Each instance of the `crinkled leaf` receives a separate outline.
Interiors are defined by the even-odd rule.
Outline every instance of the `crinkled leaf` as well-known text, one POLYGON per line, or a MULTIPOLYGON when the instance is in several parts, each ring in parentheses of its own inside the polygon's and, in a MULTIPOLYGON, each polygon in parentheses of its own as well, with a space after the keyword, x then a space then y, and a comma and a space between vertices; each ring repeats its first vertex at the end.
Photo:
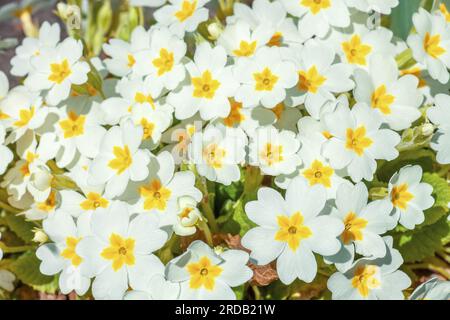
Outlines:
POLYGON ((9 228, 19 237, 25 242, 29 242, 33 239, 34 235, 32 230, 34 226, 31 222, 25 220, 24 216, 21 216, 13 214, 8 214, 5 216, 5 220, 9 228))
POLYGON ((395 242, 395 246, 400 252, 405 262, 411 262, 418 261, 433 255, 438 250, 442 247, 442 239, 448 236, 450 229, 446 216, 434 224, 417 229, 401 233, 394 236, 395 242))
POLYGON ((379 181, 388 182, 394 174, 400 170, 403 167, 407 165, 420 165, 424 172, 429 171, 433 171, 433 166, 435 154, 430 150, 423 149, 423 150, 406 151, 401 153, 398 158, 392 161, 385 162, 378 168, 377 173, 377 177, 379 181))
POLYGON ((55 277, 43 275, 39 270, 40 260, 36 256, 34 251, 28 251, 20 256, 20 257, 9 266, 10 271, 12 271, 17 277, 20 280, 26 284, 31 286, 36 285, 43 285, 51 283, 55 277))

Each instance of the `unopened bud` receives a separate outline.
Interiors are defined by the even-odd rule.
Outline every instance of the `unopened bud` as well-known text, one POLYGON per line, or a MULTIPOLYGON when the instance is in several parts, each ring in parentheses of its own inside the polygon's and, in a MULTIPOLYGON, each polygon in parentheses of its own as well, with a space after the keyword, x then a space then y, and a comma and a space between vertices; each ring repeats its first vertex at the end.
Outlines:
POLYGON ((212 40, 214 40, 218 39, 222 32, 222 28, 216 23, 214 22, 210 24, 209 24, 207 28, 209 34, 212 40))
POLYGON ((422 135, 427 137, 433 134, 434 130, 434 126, 430 123, 425 123, 427 124, 422 125, 421 131, 422 135))
POLYGON ((44 243, 48 241, 48 237, 46 233, 43 230, 36 228, 34 230, 33 228, 34 236, 32 240, 32 241, 40 244, 44 243))

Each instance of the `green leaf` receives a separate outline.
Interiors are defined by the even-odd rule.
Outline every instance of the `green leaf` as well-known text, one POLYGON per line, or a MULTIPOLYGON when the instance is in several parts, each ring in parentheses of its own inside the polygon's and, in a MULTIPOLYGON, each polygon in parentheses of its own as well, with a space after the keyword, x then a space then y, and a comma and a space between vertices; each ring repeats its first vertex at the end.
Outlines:
POLYGON ((404 40, 406 40, 413 25, 412 20, 412 15, 417 12, 420 5, 421 0, 400 0, 398 6, 392 10, 391 17, 390 15, 391 21, 390 26, 395 36, 399 37, 404 40))
POLYGON ((416 150, 401 152, 398 158, 392 161, 387 161, 382 164, 379 168, 377 172, 377 177, 379 181, 388 182, 394 174, 400 170, 403 167, 407 165, 420 165, 424 172, 429 171, 433 171, 433 166, 435 154, 431 150, 423 149, 421 150, 416 150))
POLYGON ((434 173, 424 173, 422 181, 429 184, 433 187, 433 191, 432 195, 435 200, 433 207, 429 209, 424 212, 425 216, 425 221, 418 227, 421 227, 435 223, 449 212, 448 204, 450 201, 450 187, 445 179, 441 178, 438 174, 434 173))
POLYGON ((33 286, 33 285, 38 286, 47 284, 51 283, 54 279, 54 277, 41 274, 39 269, 40 261, 36 256, 34 251, 28 251, 20 256, 17 260, 12 263, 9 266, 10 271, 16 275, 19 280, 28 285, 33 286))
POLYGON ((247 216, 244 209, 244 205, 242 200, 238 200, 240 201, 236 202, 233 214, 229 220, 223 225, 223 231, 228 232, 232 234, 238 234, 242 237, 247 231, 256 226, 256 224, 251 221, 247 216))
POLYGON ((436 251, 442 248, 442 239, 448 236, 450 230, 450 226, 447 222, 446 216, 434 224, 417 229, 408 231, 400 234, 394 235, 395 245, 394 245, 400 252, 405 262, 413 262, 422 260, 430 256, 433 256, 436 251))
POLYGON ((48 294, 55 294, 59 289, 59 276, 53 276, 52 279, 52 281, 46 284, 40 285, 32 285, 32 287, 34 290, 48 294))
POLYGON ((244 296, 245 285, 244 284, 237 287, 232 288, 233 291, 236 295, 236 300, 243 300, 244 296))
POLYGON ((5 216, 5 220, 9 228, 19 237, 24 241, 27 243, 32 241, 31 240, 33 239, 34 235, 32 230, 34 226, 34 224, 28 221, 26 221, 24 217, 19 215, 12 214, 8 214, 5 216))

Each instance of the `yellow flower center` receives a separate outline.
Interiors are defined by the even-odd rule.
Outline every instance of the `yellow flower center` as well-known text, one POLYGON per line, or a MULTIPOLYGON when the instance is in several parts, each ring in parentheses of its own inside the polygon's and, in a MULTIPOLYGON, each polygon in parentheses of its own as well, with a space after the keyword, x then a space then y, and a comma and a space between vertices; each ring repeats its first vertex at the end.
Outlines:
POLYGON ((395 100, 395 97, 392 95, 387 93, 386 86, 384 85, 380 85, 373 93, 371 99, 371 107, 373 108, 377 108, 384 114, 389 114, 391 113, 391 109, 390 107, 395 100))
POLYGON ((86 211, 91 210, 95 210, 98 208, 107 208, 109 204, 109 201, 101 196, 99 193, 93 192, 89 192, 87 196, 86 200, 80 203, 80 207, 84 210, 86 211))
POLYGON ((167 203, 171 196, 171 192, 168 188, 164 187, 158 179, 153 179, 148 185, 140 187, 139 191, 141 196, 144 198, 144 204, 143 206, 145 210, 149 210, 156 209, 161 211, 166 209, 167 203))
POLYGON ((450 14, 445 4, 443 3, 441 3, 439 9, 441 13, 442 13, 445 18, 447 22, 450 22, 450 14))
MULTIPOLYGON (((4 120, 10 118, 10 116, 2 111, 1 109, 0 112, 0 120, 4 120)), ((1 96, 0 99, 2 98, 1 96)))
POLYGON ((152 61, 152 63, 158 70, 157 74, 160 76, 172 70, 174 63, 174 56, 173 52, 170 52, 166 49, 161 47, 160 52, 160 56, 152 61))
POLYGON ((346 148, 351 150, 355 152, 358 156, 362 156, 364 152, 364 150, 372 145, 373 141, 369 138, 366 135, 366 129, 364 126, 360 126, 354 130, 350 128, 347 129, 346 134, 346 148))
POLYGON ((47 79, 58 84, 61 84, 72 72, 71 70, 67 59, 65 59, 60 63, 53 63, 50 65, 51 73, 47 79))
POLYGON ((255 90, 260 91, 272 91, 276 83, 278 82, 279 78, 278 76, 274 75, 268 67, 267 67, 261 72, 252 74, 255 81, 255 90))
POLYGON ((251 43, 242 40, 240 43, 239 49, 233 50, 233 54, 240 57, 247 57, 253 55, 256 49, 257 43, 256 41, 252 41, 251 43))
POLYGON ((203 158, 209 166, 218 169, 222 167, 224 158, 226 155, 226 150, 222 148, 220 148, 217 144, 213 143, 211 143, 203 149, 203 158))
POLYGON ((349 212, 345 217, 343 222, 345 227, 341 237, 344 244, 348 244, 352 241, 358 240, 358 241, 363 239, 362 231, 367 225, 368 221, 362 218, 360 218, 353 212, 349 212))
POLYGON ((197 1, 195 1, 191 2, 186 0, 184 1, 183 1, 180 9, 174 14, 177 19, 181 22, 183 22, 194 14, 197 5, 197 1))
POLYGON ((135 263, 134 249, 135 247, 135 240, 131 238, 126 239, 114 233, 110 235, 109 242, 110 246, 104 249, 101 253, 101 257, 107 260, 112 260, 112 267, 114 271, 120 270, 125 263, 128 266, 133 266, 135 263))
POLYGON ((300 212, 296 212, 290 217, 283 215, 277 216, 277 220, 279 228, 275 236, 275 240, 279 241, 286 242, 291 250, 296 251, 300 244, 303 239, 306 239, 312 236, 312 232, 309 227, 308 227, 303 224, 304 218, 300 212))
POLYGON ((381 284, 379 280, 376 276, 380 269, 376 266, 367 265, 365 266, 359 266, 356 270, 353 278, 352 279, 352 284, 353 288, 357 288, 357 289, 361 296, 367 297, 372 289, 378 288, 381 284))
POLYGON ((126 145, 122 148, 118 146, 114 146, 113 151, 115 158, 108 163, 108 166, 114 170, 116 170, 118 175, 122 174, 126 169, 130 167, 133 161, 130 151, 127 145, 126 145))
POLYGON ((408 184, 404 183, 403 184, 396 186, 394 186, 391 192, 391 201, 393 205, 397 208, 404 210, 406 210, 409 202, 414 198, 413 194, 409 192, 408 188, 408 184))
POLYGON ((243 121, 245 120, 245 115, 241 113, 242 107, 242 103, 238 102, 233 99, 230 99, 230 103, 231 107, 230 113, 224 120, 224 124, 229 127, 233 127, 235 125, 239 124, 243 121))
POLYGON ((361 39, 359 35, 353 35, 349 41, 342 43, 342 47, 345 54, 348 62, 352 64, 366 65, 366 57, 372 50, 371 46, 361 43, 361 39))
POLYGON ((282 102, 278 104, 273 108, 271 110, 274 114, 278 121, 279 120, 280 120, 283 113, 285 109, 285 106, 282 102))
POLYGON ((207 290, 212 291, 215 286, 215 279, 224 271, 221 267, 217 265, 213 265, 208 257, 203 256, 196 262, 191 262, 185 267, 190 275, 190 280, 189 284, 191 289, 198 289, 203 287, 207 290))
POLYGON ((262 151, 260 153, 260 158, 270 166, 283 160, 283 146, 281 145, 274 145, 270 143, 267 143, 264 147, 262 151))
POLYGON ((327 79, 318 72, 316 66, 312 66, 308 71, 299 71, 299 76, 298 89, 301 91, 305 91, 313 93, 316 93, 317 91, 320 87, 327 79))
POLYGON ((47 212, 47 213, 53 210, 56 206, 56 193, 55 191, 51 191, 47 199, 43 202, 37 203, 37 208, 41 211, 47 212))
POLYGON ((68 114, 68 118, 65 120, 60 121, 59 124, 61 128, 64 132, 64 138, 67 138, 66 139, 82 135, 84 132, 84 126, 86 118, 84 115, 80 115, 80 116, 75 113, 71 111, 68 114))
POLYGON ((140 122, 140 123, 143 128, 143 138, 141 139, 145 140, 149 138, 151 138, 152 135, 155 127, 155 124, 149 121, 145 118, 142 118, 140 122))
POLYGON ((187 218, 188 218, 190 213, 193 211, 193 208, 192 208, 187 207, 183 209, 179 215, 180 219, 187 218))
POLYGON ((145 93, 140 92, 136 92, 135 97, 135 102, 140 104, 147 103, 151 106, 153 110, 155 109, 154 100, 150 94, 148 95, 143 94, 145 93))
POLYGON ((315 15, 316 14, 320 12, 321 10, 329 8, 331 5, 330 0, 301 0, 301 4, 304 6, 308 7, 311 13, 315 15))
POLYGON ((438 34, 432 36, 427 32, 424 39, 423 46, 425 51, 432 57, 436 59, 440 56, 446 52, 446 50, 440 46, 441 40, 441 36, 438 34))
POLYGON ((216 90, 221 86, 220 82, 212 78, 211 72, 208 70, 204 71, 201 77, 192 77, 192 83, 194 87, 193 96, 197 98, 202 98, 211 99, 214 97, 216 90))
POLYGON ((20 128, 26 126, 30 122, 33 117, 35 113, 35 108, 34 106, 29 109, 21 109, 19 112, 19 120, 13 123, 13 125, 20 128))
POLYGON ((128 64, 127 64, 129 68, 133 67, 136 62, 136 61, 133 55, 132 54, 128 54, 127 59, 128 60, 128 64))
POLYGON ((278 46, 278 47, 282 45, 283 36, 281 32, 276 32, 271 38, 267 44, 270 47, 274 46, 278 46))
POLYGON ((76 247, 79 242, 82 238, 68 237, 65 240, 66 244, 66 248, 62 251, 60 255, 64 258, 68 260, 71 260, 71 264, 76 267, 80 265, 81 264, 83 260, 76 252, 76 247))
POLYGON ((318 160, 314 160, 310 167, 302 173, 308 181, 311 186, 317 184, 321 184, 327 188, 331 188, 331 177, 335 171, 329 166, 324 166, 322 162, 318 160))
POLYGON ((328 141, 330 139, 334 136, 328 131, 323 131, 322 134, 328 141))
POLYGON ((32 162, 39 157, 38 155, 28 151, 25 158, 26 162, 21 166, 19 170, 24 177, 28 176, 30 175, 30 171, 29 166, 32 162))

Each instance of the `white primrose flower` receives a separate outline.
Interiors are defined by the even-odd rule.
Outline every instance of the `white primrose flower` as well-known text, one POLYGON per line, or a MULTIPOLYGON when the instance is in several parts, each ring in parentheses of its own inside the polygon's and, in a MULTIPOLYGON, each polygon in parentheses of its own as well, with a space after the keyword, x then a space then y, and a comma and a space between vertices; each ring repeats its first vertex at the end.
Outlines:
POLYGON ((400 0, 346 0, 347 6, 352 7, 364 12, 368 12, 374 11, 383 14, 387 15, 391 14, 392 9, 398 6, 400 0))
POLYGON ((114 126, 110 128, 104 136, 101 143, 99 153, 93 162, 89 169, 90 177, 89 183, 96 185, 106 183, 105 194, 109 197, 120 196, 125 190, 129 181, 143 181, 148 175, 148 170, 147 166, 150 161, 151 153, 147 150, 139 149, 142 140, 143 130, 141 127, 134 126, 131 121, 127 121, 120 126, 114 126))
POLYGON ((386 252, 384 241, 380 236, 395 226, 395 221, 390 215, 392 208, 391 204, 381 200, 379 200, 368 203, 368 191, 364 183, 360 182, 354 186, 350 183, 345 184, 341 184, 337 192, 336 199, 336 209, 332 211, 330 215, 342 221, 345 227, 339 238, 342 244, 341 250, 334 255, 325 257, 325 261, 334 263, 339 271, 346 271, 352 264, 356 253, 363 256, 379 258, 385 256, 386 252))
POLYGON ((283 189, 287 189, 290 182, 295 178, 299 176, 307 180, 309 186, 320 185, 324 186, 327 191, 327 199, 335 199, 337 190, 340 185, 346 181, 332 168, 327 160, 322 156, 321 152, 323 144, 327 141, 327 137, 322 132, 316 131, 314 127, 321 125, 317 121, 310 117, 303 117, 298 122, 299 133, 298 138, 302 146, 297 154, 301 159, 301 164, 292 174, 286 175, 278 175, 275 180, 276 185, 283 189))
POLYGON ((306 39, 310 38, 315 35, 321 38, 325 37, 329 31, 331 27, 339 27, 343 28, 350 25, 350 14, 344 0, 281 0, 287 11, 287 12, 296 17, 300 18, 298 22, 298 29, 301 36, 306 39))
POLYGON ((245 265, 248 263, 249 255, 245 251, 239 250, 226 250, 219 254, 213 251, 208 245, 201 241, 197 240, 190 244, 186 252, 174 259, 170 261, 166 268, 166 274, 169 281, 180 284, 180 294, 179 298, 183 300, 189 299, 204 300, 232 300, 236 299, 236 295, 231 288, 239 286, 250 280, 253 274, 252 270, 245 265))
POLYGON ((189 197, 198 203, 202 198, 202 193, 195 186, 195 177, 193 173, 188 171, 175 172, 175 164, 174 159, 169 152, 165 151, 152 158, 149 167, 149 174, 146 180, 139 183, 132 183, 125 193, 125 197, 131 199, 135 198, 134 207, 135 211, 141 213, 148 213, 151 215, 158 215, 160 226, 174 225, 177 221, 179 201, 182 197, 189 197), (129 197, 128 193, 134 195, 129 197))
POLYGON ((22 77, 34 70, 31 62, 32 58, 39 55, 49 49, 54 49, 60 40, 60 27, 58 23, 51 24, 46 21, 40 26, 38 38, 32 37, 27 37, 23 40, 21 45, 17 47, 15 51, 16 55, 11 60, 12 67, 11 72, 12 75, 22 77))
POLYGON ((136 63, 132 66, 133 74, 141 76, 154 75, 158 82, 162 82, 163 86, 169 90, 174 90, 185 77, 185 68, 183 62, 186 52, 186 43, 175 35, 168 29, 163 27, 150 31, 151 33, 150 47, 135 54, 136 63))
POLYGON ((34 134, 36 130, 43 126, 49 112, 50 108, 44 105, 41 98, 38 93, 32 92, 27 88, 23 86, 17 86, 11 90, 1 102, 0 113, 0 120, 11 132, 7 138, 7 142, 15 142, 21 138, 27 131, 31 131, 34 134))
POLYGON ((418 165, 412 166, 405 166, 393 175, 389 182, 388 190, 389 194, 385 202, 390 203, 393 208, 393 212, 391 214, 393 218, 406 228, 412 229, 417 225, 422 223, 425 218, 423 211, 433 206, 435 201, 432 195, 433 189, 431 185, 421 182, 422 176, 422 168, 418 165))
MULTIPOLYGON (((20 201, 28 191, 30 193, 38 206, 41 202, 44 209, 48 208, 46 203, 50 196, 51 192, 51 185, 53 178, 46 163, 55 157, 59 147, 56 141, 56 137, 54 133, 45 133, 40 137, 39 144, 31 132, 20 140, 17 145, 17 153, 20 158, 6 174, 0 186, 8 189, 8 194, 12 197, 8 200, 20 201)), ((51 209, 55 208, 52 204, 51 209)))
POLYGON ((247 22, 243 20, 237 20, 236 23, 227 25, 217 41, 217 43, 226 49, 228 55, 237 58, 253 56, 257 50, 268 43, 274 33, 266 24, 262 24, 253 30, 247 22))
POLYGON ((419 79, 412 75, 405 75, 399 78, 399 74, 396 61, 391 56, 374 55, 370 60, 368 70, 358 69, 354 70, 354 75, 356 86, 354 92, 354 96, 357 102, 363 102, 375 109, 381 116, 383 122, 388 124, 391 129, 396 130, 402 130, 410 127, 412 123, 420 117, 422 113, 417 109, 422 105, 423 97, 418 88, 419 79))
POLYGON ((247 144, 247 137, 241 129, 228 128, 218 124, 217 126, 209 125, 201 132, 195 133, 192 137, 191 143, 188 147, 188 153, 190 161, 196 165, 196 169, 200 175, 205 177, 211 181, 215 181, 222 184, 227 185, 240 179, 240 170, 238 165, 244 161, 246 153, 245 148, 247 144))
POLYGON ((198 222, 203 220, 202 216, 200 212, 197 208, 198 201, 191 197, 187 196, 183 196, 178 199, 178 204, 177 219, 175 224, 173 225, 173 229, 176 234, 182 236, 187 236, 195 234, 197 230, 196 226, 198 222))
POLYGON ((92 213, 99 209, 107 209, 115 200, 105 196, 104 191, 104 184, 96 185, 92 185, 88 183, 89 177, 89 168, 92 162, 90 159, 85 161, 80 161, 80 163, 67 174, 76 184, 79 188, 81 192, 76 192, 78 191, 68 189, 59 191, 60 201, 59 210, 62 211, 67 212, 77 219, 78 223, 81 221, 89 225, 92 213))
POLYGON ((323 155, 329 160, 332 167, 337 170, 346 169, 348 174, 354 182, 358 182, 364 179, 370 182, 376 169, 376 159, 384 159, 389 161, 395 159, 399 153, 394 147, 400 142, 400 136, 392 130, 380 128, 382 121, 381 116, 364 103, 357 103, 351 110, 347 107, 343 105, 339 105, 335 111, 324 116, 324 122, 328 130, 332 137, 324 144, 323 151, 323 155))
POLYGON ((238 85, 237 81, 234 79, 231 66, 226 66, 227 62, 227 56, 224 48, 220 46, 212 47, 206 41, 197 46, 194 57, 194 61, 189 62, 186 66, 190 76, 190 81, 184 84, 180 90, 171 92, 166 101, 175 108, 175 117, 182 120, 192 117, 198 110, 202 119, 206 120, 210 120, 217 117, 226 117, 230 111, 230 103, 228 98, 234 96, 238 85))
POLYGON ((40 269, 41 273, 47 275, 54 275, 60 273, 59 278, 59 287, 63 294, 69 294, 74 289, 78 295, 84 295, 90 287, 90 279, 81 273, 81 265, 86 262, 76 252, 77 246, 84 237, 89 235, 89 230, 85 228, 80 224, 77 225, 69 214, 63 211, 58 211, 42 222, 44 231, 49 237, 52 242, 43 245, 38 248, 35 255, 41 260, 40 269))
POLYGON ((450 29, 444 17, 437 15, 432 15, 425 10, 420 8, 418 13, 413 14, 413 21, 417 34, 410 35, 407 40, 408 46, 413 50, 413 56, 416 61, 425 65, 432 78, 437 80, 442 83, 447 83, 450 77, 447 68, 450 68, 450 29))
POLYGON ((13 160, 14 156, 11 150, 4 144, 5 142, 5 137, 6 133, 5 129, 1 123, 0 125, 0 175, 2 175, 6 170, 10 162, 13 160))
POLYGON ((301 164, 301 160, 298 154, 300 147, 300 141, 296 138, 295 133, 287 130, 278 130, 272 126, 259 127, 250 138, 249 149, 249 154, 250 164, 254 166, 259 166, 262 172, 267 175, 271 175, 275 176, 281 174, 290 174, 301 164))
POLYGON ((242 245, 251 251, 250 257, 257 265, 265 265, 276 259, 277 263, 277 272, 280 279, 284 284, 290 284, 297 278, 308 283, 315 278, 317 271, 317 264, 313 252, 322 255, 332 255, 339 251, 341 245, 337 238, 345 228, 342 222, 333 217, 325 215, 319 215, 325 205, 326 199, 325 187, 318 185, 310 187, 305 180, 298 178, 292 181, 286 191, 285 199, 274 189, 263 187, 258 190, 258 199, 246 204, 245 211, 249 219, 255 222, 258 226, 248 231, 242 239, 242 245))
POLYGON ((283 56, 287 59, 294 62, 298 80, 297 85, 287 92, 289 97, 287 100, 290 105, 295 106, 304 103, 307 111, 312 116, 318 120, 322 112, 322 108, 326 103, 335 99, 334 94, 345 92, 353 89, 354 83, 350 78, 352 70, 347 64, 341 63, 334 63, 336 54, 333 48, 315 40, 311 40, 301 47, 294 47, 282 50, 283 56))
POLYGON ((33 91, 48 91, 45 95, 46 102, 51 105, 56 105, 63 100, 69 97, 72 84, 77 85, 83 84, 88 80, 87 75, 90 70, 88 63, 81 60, 83 51, 83 46, 81 41, 72 38, 68 38, 60 43, 53 49, 44 50, 41 55, 34 57, 31 61, 33 69, 25 80, 25 85, 33 91))
POLYGON ((287 18, 287 13, 282 3, 278 1, 271 2, 268 0, 254 0, 251 8, 243 3, 235 2, 233 8, 233 15, 226 18, 226 22, 229 24, 233 24, 239 21, 244 21, 249 24, 252 31, 256 30, 259 26, 264 25, 265 29, 273 32, 267 46, 280 46, 295 43, 302 43, 305 39, 302 38, 292 18, 287 18))
POLYGON ((92 293, 96 299, 121 299, 129 287, 135 290, 144 290, 148 282, 154 274, 163 273, 164 267, 160 260, 152 253, 162 247, 167 239, 167 233, 159 229, 157 217, 148 215, 138 215, 131 219, 126 204, 116 202, 108 208, 99 210, 93 213, 91 223, 91 235, 82 239, 76 248, 76 254, 86 261, 81 267, 83 274, 95 278, 92 285, 92 293))
POLYGON ((267 108, 273 108, 285 99, 286 95, 286 89, 292 88, 296 84, 298 79, 293 63, 282 58, 281 52, 278 47, 263 47, 256 52, 254 56, 247 59, 239 59, 236 63, 233 71, 236 79, 240 82, 240 86, 237 91, 235 96, 235 100, 243 103, 244 108, 250 107, 255 107, 259 104, 267 108))
POLYGON ((163 26, 167 26, 175 33, 183 36, 185 32, 194 32, 200 23, 208 19, 208 9, 203 6, 210 1, 208 0, 169 0, 169 3, 160 8, 154 13, 154 17, 158 23, 163 26))
POLYGON ((103 45, 103 50, 110 58, 105 59, 104 62, 109 72, 119 77, 128 76, 133 70, 133 68, 136 63, 136 54, 141 51, 148 50, 150 47, 150 32, 146 31, 142 26, 137 26, 131 34, 130 43, 120 39, 110 39, 109 42, 103 45))
POLYGON ((395 56, 395 46, 391 42, 393 35, 391 30, 381 27, 372 30, 367 28, 365 25, 353 23, 351 32, 346 32, 346 30, 342 32, 334 30, 329 40, 334 40, 336 51, 342 59, 340 60, 354 67, 367 68, 369 62, 371 57, 379 54, 387 56, 395 56))
POLYGON ((177 300, 179 296, 180 292, 180 284, 176 283, 166 280, 164 274, 155 274, 150 280, 145 288, 139 290, 132 290, 125 293, 124 300, 177 300))
POLYGON ((332 293, 332 300, 403 300, 404 296, 402 291, 406 289, 411 285, 411 281, 405 273, 397 269, 402 265, 403 260, 399 252, 392 247, 393 241, 392 237, 388 236, 383 238, 385 242, 386 250, 386 256, 379 258, 363 258, 356 261, 351 268, 343 273, 337 272, 330 277, 327 284, 328 288, 332 293))
POLYGON ((55 132, 58 137, 58 141, 61 146, 61 150, 57 157, 57 163, 59 167, 65 167, 71 163, 77 155, 78 151, 83 157, 95 158, 99 152, 100 144, 107 130, 100 125, 99 113, 89 112, 91 110, 84 110, 77 105, 73 107, 68 105, 58 109, 59 120, 55 126, 55 132))
POLYGON ((438 163, 445 164, 450 163, 450 96, 443 94, 439 94, 435 96, 435 105, 427 109, 427 117, 433 124, 437 126, 437 131, 433 137, 430 145, 437 153, 436 159, 438 163))
POLYGON ((432 277, 431 279, 425 282, 418 286, 410 296, 408 300, 444 300, 448 301, 450 298, 450 281, 444 281, 436 277, 432 277))

